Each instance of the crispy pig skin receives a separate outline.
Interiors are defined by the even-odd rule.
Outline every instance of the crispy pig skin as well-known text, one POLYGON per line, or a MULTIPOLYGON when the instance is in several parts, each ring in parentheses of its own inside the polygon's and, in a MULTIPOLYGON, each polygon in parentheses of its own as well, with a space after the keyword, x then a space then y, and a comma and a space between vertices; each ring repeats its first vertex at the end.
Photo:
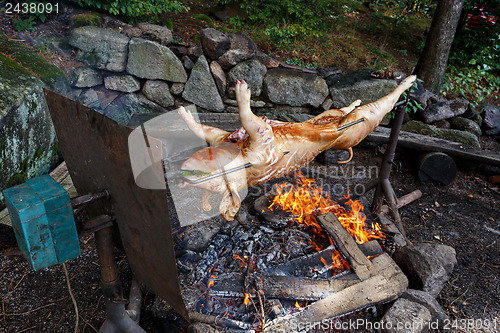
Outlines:
POLYGON ((250 109, 250 90, 245 81, 237 81, 235 88, 242 128, 233 133, 197 123, 190 112, 181 107, 177 111, 192 131, 211 146, 195 153, 181 165, 183 170, 197 170, 209 173, 214 173, 247 163, 252 163, 252 167, 194 185, 207 191, 222 194, 222 199, 218 210, 227 221, 232 221, 240 208, 241 202, 238 192, 244 188, 257 185, 282 176, 303 167, 313 160, 320 152, 331 148, 348 150, 350 154, 349 159, 340 163, 350 162, 353 153, 352 148, 360 142, 379 125, 385 114, 391 111, 402 93, 411 87, 417 77, 409 76, 396 87, 393 92, 372 103, 360 106, 361 101, 357 100, 345 108, 328 110, 307 121, 296 123, 284 122, 257 117, 250 109), (362 118, 366 120, 338 132, 338 127, 351 123, 362 118))

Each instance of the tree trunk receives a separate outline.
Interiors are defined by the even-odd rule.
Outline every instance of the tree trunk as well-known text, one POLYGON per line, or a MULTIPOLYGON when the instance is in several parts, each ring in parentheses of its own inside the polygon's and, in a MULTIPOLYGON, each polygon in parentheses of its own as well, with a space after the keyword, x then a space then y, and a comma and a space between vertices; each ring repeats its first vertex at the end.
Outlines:
POLYGON ((456 30, 464 0, 439 0, 432 22, 423 51, 420 57, 414 72, 418 77, 424 81, 423 85, 427 89, 435 93, 439 92, 447 64, 449 54, 456 30))

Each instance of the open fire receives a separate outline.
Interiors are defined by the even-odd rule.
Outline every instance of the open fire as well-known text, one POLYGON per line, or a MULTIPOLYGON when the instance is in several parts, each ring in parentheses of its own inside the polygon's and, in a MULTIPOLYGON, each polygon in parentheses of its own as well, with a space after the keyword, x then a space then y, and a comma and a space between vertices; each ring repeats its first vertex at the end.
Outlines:
MULTIPOLYGON (((263 330, 273 332, 288 320, 309 321, 303 316, 310 317, 314 322, 329 318, 335 321, 340 320, 346 314, 392 299, 404 286, 404 281, 398 281, 400 274, 388 255, 384 254, 376 239, 386 238, 377 223, 368 223, 360 202, 345 198, 340 204, 330 197, 315 180, 297 174, 292 184, 288 183, 278 184, 271 193, 261 196, 253 202, 256 211, 248 211, 253 220, 239 221, 243 226, 222 228, 213 238, 208 248, 199 254, 188 252, 178 258, 181 285, 189 310, 224 320, 223 327, 244 331, 252 329, 256 332, 263 330)), ((356 312, 362 316, 371 316, 366 313, 356 312)))
MULTIPOLYGON (((362 213, 364 208, 359 201, 348 199, 346 203, 350 208, 350 210, 345 209, 332 199, 329 194, 323 191, 321 186, 316 184, 316 180, 309 178, 305 178, 301 172, 297 173, 298 178, 297 185, 285 184, 276 185, 275 189, 277 193, 272 199, 272 203, 267 207, 271 210, 278 208, 291 213, 296 216, 292 220, 306 225, 315 237, 311 239, 311 245, 318 251, 326 249, 324 238, 328 241, 326 245, 333 245, 333 241, 318 223, 316 219, 317 215, 333 212, 350 235, 360 244, 379 238, 385 238, 378 223, 372 223, 370 229, 366 225, 366 216, 362 213)), ((320 258, 324 265, 335 272, 349 269, 349 265, 335 249, 332 253, 332 262, 328 263, 325 258, 320 258)))

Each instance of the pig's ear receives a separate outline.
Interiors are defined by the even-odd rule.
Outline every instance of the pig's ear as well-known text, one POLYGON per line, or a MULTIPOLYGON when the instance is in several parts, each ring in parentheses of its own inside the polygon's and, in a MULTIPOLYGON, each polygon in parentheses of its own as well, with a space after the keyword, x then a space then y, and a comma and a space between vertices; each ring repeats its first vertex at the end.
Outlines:
POLYGON ((241 199, 237 190, 232 188, 231 186, 228 186, 228 189, 224 192, 219 208, 220 213, 226 221, 233 221, 241 205, 241 199))

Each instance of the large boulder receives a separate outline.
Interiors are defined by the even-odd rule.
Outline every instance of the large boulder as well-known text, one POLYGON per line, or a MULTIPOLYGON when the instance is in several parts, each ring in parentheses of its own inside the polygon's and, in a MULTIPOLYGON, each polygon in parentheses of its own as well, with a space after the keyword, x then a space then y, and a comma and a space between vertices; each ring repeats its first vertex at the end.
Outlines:
POLYGON ((260 96, 262 88, 263 81, 267 71, 267 68, 263 64, 256 60, 252 59, 253 60, 248 60, 238 64, 229 71, 227 75, 228 87, 233 88, 230 92, 231 97, 234 97, 234 88, 236 80, 245 80, 251 90, 252 96, 260 96))
POLYGON ((413 120, 404 124, 401 129, 404 131, 425 135, 431 136, 436 138, 443 139, 465 144, 470 146, 480 148, 480 143, 477 136, 471 133, 454 129, 445 129, 437 128, 419 121, 413 121, 413 120))
POLYGON ((27 179, 50 171, 50 167, 59 159, 59 151, 55 133, 42 88, 45 87, 63 94, 69 94, 69 82, 62 71, 34 53, 31 49, 4 36, 0 36, 0 97, 0 198, 3 198, 1 191, 9 187, 22 183, 27 179), (35 77, 32 73, 36 73, 40 77, 35 77))
POLYGON ((81 61, 93 67, 110 71, 119 72, 125 71, 127 59, 129 38, 115 31, 92 26, 87 26, 73 29, 69 40, 69 44, 74 47, 79 49, 76 56, 77 60, 81 61))
POLYGON ((129 44, 129 57, 127 65, 127 72, 140 78, 151 79, 157 79, 175 82, 186 82, 187 78, 186 72, 181 62, 169 48, 152 41, 139 38, 132 38, 129 44))
POLYGON ((207 110, 212 111, 220 112, 224 110, 224 105, 213 77, 212 76, 208 63, 205 56, 200 56, 194 67, 182 93, 183 98, 207 110))
POLYGON ((345 73, 331 76, 326 79, 333 102, 333 108, 341 108, 349 105, 356 100, 359 99, 365 104, 375 101, 391 92, 397 85, 396 80, 378 79, 371 76, 373 69, 361 69, 345 73))
POLYGON ((447 119, 464 114, 468 107, 469 102, 465 99, 456 99, 454 100, 447 100, 440 102, 432 104, 426 109, 422 113, 423 120, 427 123, 433 123, 442 120, 447 119))
POLYGON ((312 106, 316 108, 322 104, 328 95, 328 87, 325 80, 314 74, 309 74, 290 69, 278 68, 269 70, 263 81, 263 86, 264 92, 271 102, 279 104, 286 104, 292 106, 312 106))

